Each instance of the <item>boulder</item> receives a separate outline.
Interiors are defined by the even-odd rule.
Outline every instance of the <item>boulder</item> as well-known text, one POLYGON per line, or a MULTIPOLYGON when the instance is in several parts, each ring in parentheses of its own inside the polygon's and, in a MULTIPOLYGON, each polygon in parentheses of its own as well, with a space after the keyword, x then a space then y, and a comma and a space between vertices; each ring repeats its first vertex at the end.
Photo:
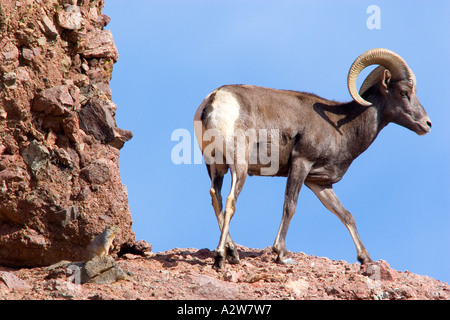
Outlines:
POLYGON ((86 262, 86 263, 81 269, 81 283, 85 283, 108 284, 115 282, 124 278, 126 273, 119 267, 111 256, 102 256, 104 257, 95 256, 94 258, 86 262))
POLYGON ((57 16, 58 24, 63 28, 71 30, 78 30, 82 28, 84 24, 84 20, 81 14, 80 8, 76 5, 70 5, 64 10, 62 10, 58 12, 57 16))
POLYGON ((48 16, 44 15, 41 20, 40 23, 41 28, 45 35, 52 39, 56 38, 58 36, 58 32, 53 22, 48 16))
POLYGON ((34 102, 32 106, 32 110, 35 111, 44 112, 45 115, 53 115, 58 116, 68 114, 75 106, 75 102, 69 91, 69 86, 65 85, 61 85, 59 86, 55 86, 51 88, 46 89, 38 93, 35 98, 34 102))
POLYGON ((95 161, 81 170, 81 172, 88 182, 96 185, 100 184, 104 184, 111 179, 111 170, 109 161, 106 159, 100 159, 95 161))
POLYGON ((118 52, 113 40, 112 32, 108 30, 94 29, 94 30, 86 34, 86 38, 84 42, 84 47, 80 52, 86 59, 95 58, 105 58, 112 59, 114 62, 118 60, 118 52))
POLYGON ((132 138, 132 132, 127 130, 121 129, 117 127, 111 105, 108 100, 97 98, 93 98, 88 101, 78 113, 79 120, 81 129, 88 134, 92 135, 97 140, 105 144, 109 144, 118 149, 122 148, 125 142, 132 138))
MULTIPOLYGON (((3 282, 6 287, 8 291, 14 290, 15 291, 23 291, 30 290, 32 287, 23 280, 19 278, 11 272, 4 271, 0 271, 0 283, 3 282)), ((2 292, 1 289, 1 285, 0 288, 0 293, 2 292)))
POLYGON ((397 278, 397 274, 395 270, 392 270, 387 262, 383 260, 378 260, 378 261, 371 263, 366 266, 363 267, 367 268, 363 272, 362 274, 367 276, 368 278, 372 280, 389 281, 393 281, 397 278))

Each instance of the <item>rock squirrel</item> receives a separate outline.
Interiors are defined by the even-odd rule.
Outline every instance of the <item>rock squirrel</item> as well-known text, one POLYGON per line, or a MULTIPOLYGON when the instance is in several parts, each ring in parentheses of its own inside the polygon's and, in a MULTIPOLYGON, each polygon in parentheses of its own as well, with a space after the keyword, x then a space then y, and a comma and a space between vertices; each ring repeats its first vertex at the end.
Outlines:
POLYGON ((115 236, 121 229, 116 225, 108 225, 103 232, 96 236, 91 242, 86 249, 87 250, 86 257, 86 261, 91 259, 96 256, 100 256, 100 257, 108 255, 111 246, 115 236))

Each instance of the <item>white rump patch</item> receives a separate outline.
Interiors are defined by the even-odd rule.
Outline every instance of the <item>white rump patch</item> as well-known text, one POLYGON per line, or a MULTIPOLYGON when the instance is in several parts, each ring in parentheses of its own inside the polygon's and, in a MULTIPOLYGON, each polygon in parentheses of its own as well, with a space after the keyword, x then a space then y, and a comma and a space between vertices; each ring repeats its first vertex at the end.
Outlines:
MULTIPOLYGON (((238 101, 232 93, 223 89, 218 89, 212 93, 215 93, 214 100, 211 105, 212 109, 209 113, 206 123, 206 131, 202 133, 202 126, 197 125, 195 129, 196 135, 200 146, 202 141, 214 141, 203 150, 203 155, 206 163, 222 163, 223 155, 232 163, 235 132, 235 124, 239 116, 240 106, 238 101), (227 151, 228 155, 224 154, 224 146, 227 146, 227 151)), ((199 121, 203 111, 209 101, 209 95, 203 102, 197 111, 194 120, 199 121)))
POLYGON ((240 105, 235 97, 232 93, 222 89, 222 90, 217 91, 213 104, 212 103, 213 110, 210 115, 209 120, 209 125, 213 128, 220 132, 225 140, 228 140, 228 138, 232 138, 234 134, 234 126, 239 116, 240 105))

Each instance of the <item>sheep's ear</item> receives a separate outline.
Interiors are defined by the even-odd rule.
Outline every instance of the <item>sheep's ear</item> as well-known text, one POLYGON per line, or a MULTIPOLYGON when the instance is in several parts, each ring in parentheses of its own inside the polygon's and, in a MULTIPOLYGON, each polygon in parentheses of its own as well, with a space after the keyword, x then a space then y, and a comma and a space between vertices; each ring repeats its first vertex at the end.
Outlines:
POLYGON ((387 69, 385 70, 384 71, 382 80, 382 84, 385 89, 385 90, 389 90, 388 89, 390 85, 391 78, 391 74, 387 69))

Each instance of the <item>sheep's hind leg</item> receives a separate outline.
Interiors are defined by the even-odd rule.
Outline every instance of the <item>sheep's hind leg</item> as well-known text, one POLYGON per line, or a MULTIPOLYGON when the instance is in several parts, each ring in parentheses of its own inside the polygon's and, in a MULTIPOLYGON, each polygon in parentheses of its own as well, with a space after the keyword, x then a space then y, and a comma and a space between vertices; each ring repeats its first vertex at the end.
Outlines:
MULTIPOLYGON (((226 256, 229 263, 234 264, 238 264, 240 260, 239 261, 239 256, 234 243, 229 232, 228 231, 226 242, 226 256)), ((222 205, 219 201, 217 197, 217 193, 215 188, 211 188, 210 193, 212 198, 212 202, 219 225, 221 232, 223 228, 224 215, 222 211, 222 205)))
MULTIPOLYGON (((224 175, 223 173, 219 173, 215 165, 211 165, 208 169, 210 174, 212 184, 211 186, 210 193, 212 200, 212 204, 219 226, 221 232, 223 228, 224 219, 222 199, 221 192, 223 181, 224 175)), ((226 256, 229 263, 234 264, 238 264, 240 260, 239 259, 239 255, 236 248, 235 244, 232 239, 230 233, 228 232, 225 245, 226 251, 226 256)))
MULTIPOLYGON (((227 198, 224 216, 223 219, 222 231, 220 239, 219 244, 216 250, 216 254, 214 266, 215 269, 222 269, 225 265, 225 258, 230 252, 230 247, 226 248, 226 241, 228 237, 229 233, 229 228, 231 219, 235 212, 235 207, 236 201, 241 191, 245 181, 247 174, 247 165, 230 165, 230 170, 232 178, 231 189, 228 197, 227 198)), ((237 253, 233 247, 232 252, 236 258, 238 257, 237 253)))

